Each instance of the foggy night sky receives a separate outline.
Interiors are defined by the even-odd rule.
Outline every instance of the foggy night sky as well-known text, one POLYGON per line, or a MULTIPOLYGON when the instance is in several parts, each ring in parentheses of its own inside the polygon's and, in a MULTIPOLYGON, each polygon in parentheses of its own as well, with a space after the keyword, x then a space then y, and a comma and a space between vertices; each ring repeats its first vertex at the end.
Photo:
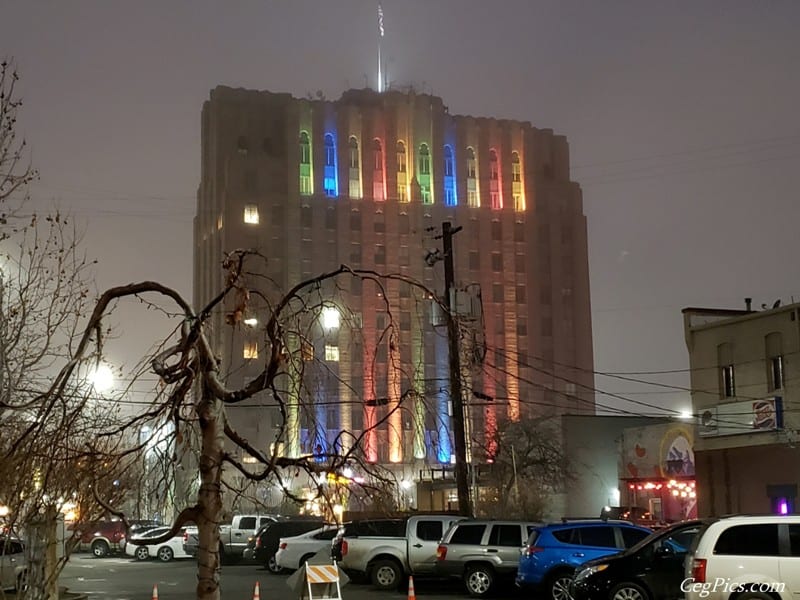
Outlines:
MULTIPOLYGON (((754 306, 800 298, 798 173, 800 169, 800 1, 694 1, 384 0, 384 57, 388 59, 389 80, 441 96, 452 113, 524 120, 567 136, 571 148, 572 179, 581 184, 588 223, 596 371, 656 371, 688 368, 680 310, 688 305, 743 309, 745 296, 753 296, 754 306)), ((200 165, 200 110, 211 89, 219 84, 303 95, 320 90, 331 100, 350 87, 376 86, 377 2, 366 0, 263 0, 259 2, 153 1, 50 1, 5 0, 0 6, 0 56, 17 60, 23 104, 18 131, 26 137, 42 179, 32 189, 37 208, 58 205, 86 228, 86 253, 100 260, 98 290, 147 278, 171 285, 191 299, 192 222, 200 165)), ((688 393, 597 376, 596 388, 677 410, 689 407, 688 393)), ((160 331, 120 318, 121 332, 151 344, 160 331)), ((597 403, 636 412, 655 412, 649 408, 598 395, 597 403)), ((688 387, 687 372, 667 376, 643 375, 639 378, 688 387)), ((118 360, 138 360, 122 351, 118 360)))

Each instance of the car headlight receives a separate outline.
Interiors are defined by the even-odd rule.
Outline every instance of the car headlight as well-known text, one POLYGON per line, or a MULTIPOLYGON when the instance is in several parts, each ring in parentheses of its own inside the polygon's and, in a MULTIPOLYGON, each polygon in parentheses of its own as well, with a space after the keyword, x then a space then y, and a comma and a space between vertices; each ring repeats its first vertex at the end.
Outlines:
POLYGON ((578 581, 586 578, 596 573, 603 571, 608 568, 609 564, 600 564, 593 566, 584 568, 579 571, 575 577, 575 580, 578 581))

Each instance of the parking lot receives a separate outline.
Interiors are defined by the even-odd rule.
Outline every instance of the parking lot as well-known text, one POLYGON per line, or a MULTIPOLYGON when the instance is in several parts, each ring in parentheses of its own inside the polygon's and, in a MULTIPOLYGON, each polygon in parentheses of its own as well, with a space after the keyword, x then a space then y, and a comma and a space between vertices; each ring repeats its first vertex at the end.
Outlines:
MULTIPOLYGON (((90 600, 147 600, 151 598, 154 584, 158 586, 159 600, 191 600, 195 598, 196 562, 192 559, 162 563, 154 561, 139 561, 123 557, 94 558, 88 552, 73 555, 62 575, 60 584, 67 587, 70 592, 84 592, 90 600)), ((289 575, 272 575, 256 564, 241 564, 223 566, 221 578, 222 599, 227 600, 250 600, 253 596, 255 582, 259 582, 261 600, 288 599, 292 596, 286 582, 289 575)), ((427 581, 415 581, 416 597, 438 600, 451 600, 469 597, 457 582, 427 581)), ((405 589, 392 592, 380 592, 367 585, 349 584, 342 591, 342 597, 347 600, 400 600, 408 597, 405 589)), ((525 597, 515 590, 498 590, 497 598, 525 597)))

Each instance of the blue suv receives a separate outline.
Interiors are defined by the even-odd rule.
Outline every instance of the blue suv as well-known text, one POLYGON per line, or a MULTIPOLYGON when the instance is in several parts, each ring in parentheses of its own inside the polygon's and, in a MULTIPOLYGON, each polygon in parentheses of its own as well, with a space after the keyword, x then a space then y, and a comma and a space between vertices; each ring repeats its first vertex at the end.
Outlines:
POLYGON ((577 567, 586 561, 617 553, 631 547, 652 533, 649 529, 624 521, 600 520, 578 520, 540 526, 533 529, 521 553, 516 580, 517 585, 521 587, 538 587, 546 591, 548 600, 570 600, 569 589, 572 577, 577 567))

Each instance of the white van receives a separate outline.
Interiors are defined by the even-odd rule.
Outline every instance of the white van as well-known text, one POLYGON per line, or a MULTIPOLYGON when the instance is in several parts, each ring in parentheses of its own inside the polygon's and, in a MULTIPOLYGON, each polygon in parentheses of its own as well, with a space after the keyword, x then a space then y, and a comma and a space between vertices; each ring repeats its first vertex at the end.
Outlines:
POLYGON ((698 537, 693 550, 686 559, 686 577, 681 586, 687 600, 759 600, 797 600, 800 596, 800 515, 767 516, 737 516, 725 517, 710 523, 698 537))

